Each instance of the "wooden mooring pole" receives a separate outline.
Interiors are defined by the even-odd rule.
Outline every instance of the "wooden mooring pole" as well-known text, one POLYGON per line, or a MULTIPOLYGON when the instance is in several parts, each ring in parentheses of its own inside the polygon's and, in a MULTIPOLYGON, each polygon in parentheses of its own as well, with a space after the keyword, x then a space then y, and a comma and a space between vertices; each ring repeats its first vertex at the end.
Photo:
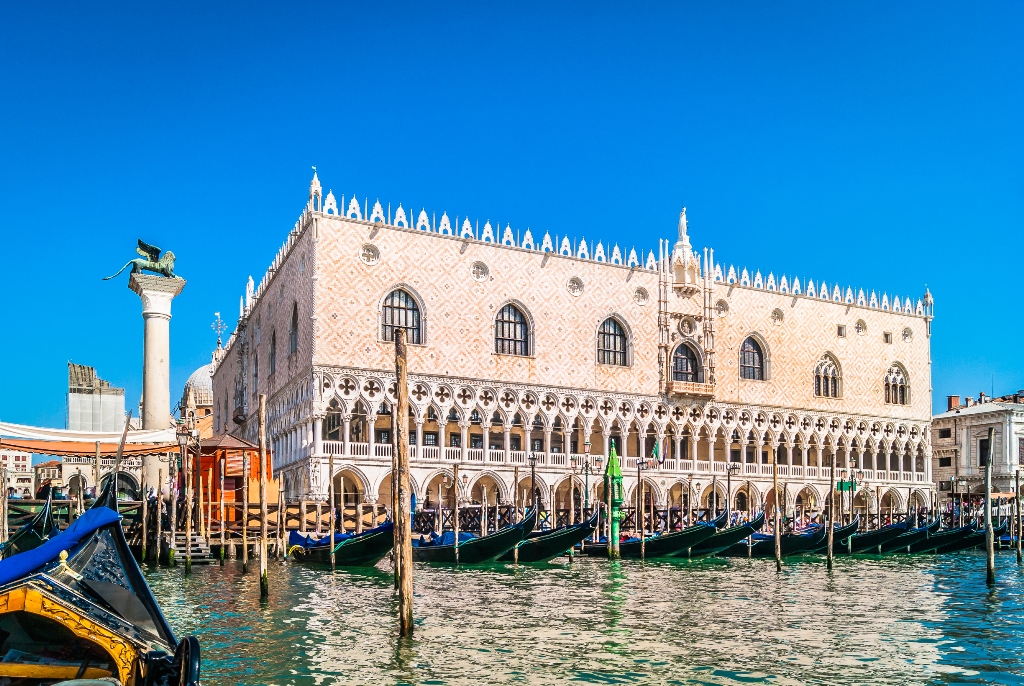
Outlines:
MULTIPOLYGON (((329 500, 328 504, 329 514, 329 545, 331 550, 330 555, 330 563, 332 571, 335 569, 334 534, 336 522, 335 523, 334 492, 334 453, 329 451, 329 473, 328 496, 329 500)), ((318 536, 320 529, 320 519, 321 515, 319 502, 317 508, 317 530, 318 536)))
POLYGON ((1020 471, 1018 467, 1015 473, 1015 493, 1014 504, 1015 520, 1016 536, 1015 543, 1017 563, 1020 567, 1024 562, 1024 558, 1022 558, 1022 551, 1021 536, 1022 532, 1021 519, 1020 494, 1020 471))
POLYGON ((243 573, 247 573, 248 569, 248 534, 249 512, 249 482, 251 477, 250 464, 250 453, 245 451, 243 461, 243 474, 241 516, 241 535, 242 561, 243 573))
POLYGON ((399 621, 399 634, 406 638, 413 634, 413 595, 411 533, 411 502, 409 466, 408 416, 409 410, 406 342, 404 329, 395 328, 395 337, 397 389, 397 415, 399 420, 395 425, 395 437, 397 453, 397 501, 395 511, 395 546, 394 557, 399 579, 398 598, 399 621))
MULTIPOLYGON (((517 465, 514 469, 514 485, 513 489, 514 497, 514 508, 513 512, 512 523, 517 523, 519 520, 519 468, 517 465)), ((516 566, 518 563, 518 546, 513 548, 513 562, 516 566)))
POLYGON ((261 599, 269 596, 268 573, 268 547, 267 543, 268 531, 267 491, 266 446, 266 396, 262 393, 259 398, 258 430, 259 452, 260 526, 259 558, 260 570, 260 585, 261 599))
POLYGON ((158 477, 156 495, 157 495, 156 506, 156 536, 155 543, 156 551, 155 556, 158 567, 159 565, 162 552, 162 523, 163 501, 163 475, 162 470, 158 470, 158 477))
POLYGON ((834 445, 831 448, 830 484, 828 504, 828 515, 826 523, 827 527, 827 570, 831 571, 833 567, 835 507, 835 481, 836 459, 836 451, 834 445))
POLYGON ((145 469, 143 469, 141 479, 141 506, 142 528, 142 540, 140 560, 145 563, 147 556, 147 544, 148 524, 147 520, 148 512, 148 495, 146 489, 147 486, 145 469))
POLYGON ((994 454, 994 428, 989 427, 987 436, 988 450, 985 456, 985 488, 984 519, 986 550, 986 583, 991 586, 995 584, 994 532, 991 501, 992 487, 992 458, 994 454))
POLYGON ((220 490, 219 501, 219 524, 220 552, 219 556, 220 560, 220 565, 224 566, 225 554, 225 495, 224 491, 225 483, 225 474, 226 458, 222 456, 219 462, 219 486, 220 490))
POLYGON ((773 521, 774 533, 774 553, 777 573, 782 571, 781 554, 781 531, 780 506, 786 502, 783 498, 780 505, 780 496, 778 478, 778 466, 777 462, 778 458, 777 449, 773 448, 772 451, 773 455, 772 466, 773 479, 774 509, 773 521))

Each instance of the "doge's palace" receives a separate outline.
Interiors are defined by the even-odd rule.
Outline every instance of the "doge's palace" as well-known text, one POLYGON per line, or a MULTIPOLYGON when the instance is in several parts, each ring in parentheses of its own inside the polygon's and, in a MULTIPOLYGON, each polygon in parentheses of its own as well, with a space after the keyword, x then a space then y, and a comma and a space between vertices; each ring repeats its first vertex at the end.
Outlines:
POLYGON ((569 491, 601 498, 600 478, 572 469, 581 453, 606 455, 613 441, 622 461, 629 503, 637 483, 636 459, 657 449, 664 462, 643 475, 653 508, 706 507, 715 494, 738 510, 756 510, 774 503, 771 457, 777 457, 787 512, 820 513, 827 496, 831 461, 857 475, 857 493, 847 501, 860 515, 886 515, 932 504, 929 421, 931 412, 930 333, 933 305, 929 293, 917 299, 723 265, 710 249, 692 250, 684 209, 673 237, 647 250, 514 229, 454 216, 323 194, 314 174, 308 203, 260 282, 247 284, 236 329, 217 359, 213 379, 215 431, 255 440, 257 395, 266 394, 274 466, 290 498, 325 499, 330 478, 346 505, 389 503, 394 389, 394 328, 408 331, 412 480, 419 504, 427 508, 456 494, 461 502, 493 506, 521 502, 529 483, 529 455, 535 455, 540 502, 550 510, 569 508, 569 491), (451 479, 456 463, 463 478, 451 479))

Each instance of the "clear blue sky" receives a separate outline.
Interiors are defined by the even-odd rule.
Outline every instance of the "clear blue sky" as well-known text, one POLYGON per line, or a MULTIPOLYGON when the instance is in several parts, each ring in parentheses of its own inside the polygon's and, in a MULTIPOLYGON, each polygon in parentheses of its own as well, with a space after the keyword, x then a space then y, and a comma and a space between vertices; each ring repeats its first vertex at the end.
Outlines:
POLYGON ((136 237, 175 251, 187 288, 174 304, 171 378, 175 397, 191 370, 208 361, 215 339, 209 324, 218 309, 233 324, 246 277, 260 277, 305 203, 311 165, 317 165, 326 190, 462 216, 649 248, 673 234, 680 203, 687 204, 694 246, 711 245, 720 261, 918 298, 927 282, 937 300, 932 342, 934 405, 940 408, 945 394, 1024 388, 1024 366, 1019 364, 1024 86, 1024 5, 1017 3, 707 3, 646 4, 276 4, 272 7, 134 3, 3 4, 0 9, 0 211, 3 333, 0 337, 1 419, 63 427, 67 360, 95 366, 136 405, 141 388, 141 307, 125 283, 100 281, 132 256, 136 237))

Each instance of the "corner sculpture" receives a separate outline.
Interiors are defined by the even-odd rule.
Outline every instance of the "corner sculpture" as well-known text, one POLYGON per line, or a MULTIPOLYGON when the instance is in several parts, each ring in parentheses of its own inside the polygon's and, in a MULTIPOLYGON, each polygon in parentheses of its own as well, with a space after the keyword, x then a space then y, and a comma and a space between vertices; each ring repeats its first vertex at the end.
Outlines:
POLYGON ((150 245, 139 239, 136 252, 143 257, 131 260, 127 263, 116 273, 103 279, 107 281, 118 276, 131 265, 130 275, 144 271, 150 271, 168 278, 181 279, 174 272, 175 254, 171 251, 164 251, 162 258, 160 248, 150 245))

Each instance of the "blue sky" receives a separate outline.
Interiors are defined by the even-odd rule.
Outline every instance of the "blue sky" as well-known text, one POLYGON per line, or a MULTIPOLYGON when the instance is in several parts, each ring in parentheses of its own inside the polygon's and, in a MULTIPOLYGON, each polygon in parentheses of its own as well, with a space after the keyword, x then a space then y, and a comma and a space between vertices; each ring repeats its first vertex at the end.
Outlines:
POLYGON ((67 361, 93 365, 136 405, 141 389, 142 325, 138 300, 121 280, 100 281, 132 256, 136 237, 175 251, 187 287, 175 303, 172 327, 172 396, 194 368, 208 361, 216 339, 209 325, 218 309, 233 325, 246 277, 260 277, 304 205, 312 164, 327 190, 524 228, 652 248, 659 237, 672 237, 680 204, 686 203, 694 245, 714 247, 719 261, 918 298, 927 283, 937 300, 932 342, 934 406, 943 407, 945 395, 1024 389, 1017 285, 1021 264, 1024 50, 1021 3, 713 3, 651 5, 518 3, 227 5, 77 3, 0 6, 0 207, 3 334, 0 338, 0 419, 63 427, 67 361))

